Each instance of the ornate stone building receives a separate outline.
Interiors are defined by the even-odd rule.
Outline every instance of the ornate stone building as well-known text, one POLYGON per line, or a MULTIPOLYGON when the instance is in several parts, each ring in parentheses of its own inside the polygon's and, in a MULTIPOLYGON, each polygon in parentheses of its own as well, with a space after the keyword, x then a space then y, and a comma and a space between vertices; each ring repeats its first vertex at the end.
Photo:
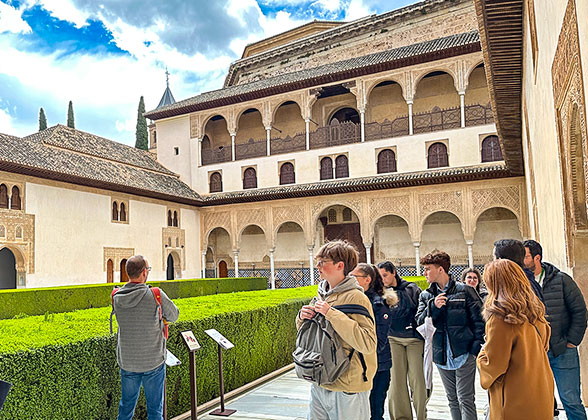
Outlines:
POLYGON ((405 274, 419 273, 418 256, 436 247, 447 250, 453 257, 456 274, 469 265, 482 265, 491 259, 492 243, 502 237, 529 237, 526 191, 523 174, 511 171, 504 161, 492 114, 474 4, 468 0, 428 0, 408 7, 348 23, 314 22, 248 46, 242 57, 231 65, 223 88, 170 104, 145 113, 156 124, 158 160, 202 196, 200 236, 201 263, 209 276, 260 273, 273 279, 277 286, 307 284, 312 280, 313 255, 326 240, 341 237, 354 241, 366 261, 394 260, 405 274))

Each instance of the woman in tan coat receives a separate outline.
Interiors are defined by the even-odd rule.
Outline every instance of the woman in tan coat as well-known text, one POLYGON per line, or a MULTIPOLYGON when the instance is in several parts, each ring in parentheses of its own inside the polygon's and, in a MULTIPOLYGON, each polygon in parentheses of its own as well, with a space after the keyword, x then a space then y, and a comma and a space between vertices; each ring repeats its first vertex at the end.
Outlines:
POLYGON ((500 259, 486 265, 484 275, 489 294, 484 306, 484 316, 486 320, 486 344, 479 354, 477 361, 482 387, 490 392, 490 420, 551 420, 553 416, 553 378, 547 355, 550 333, 550 328, 545 318, 545 308, 533 292, 523 271, 517 264, 508 260, 500 259))

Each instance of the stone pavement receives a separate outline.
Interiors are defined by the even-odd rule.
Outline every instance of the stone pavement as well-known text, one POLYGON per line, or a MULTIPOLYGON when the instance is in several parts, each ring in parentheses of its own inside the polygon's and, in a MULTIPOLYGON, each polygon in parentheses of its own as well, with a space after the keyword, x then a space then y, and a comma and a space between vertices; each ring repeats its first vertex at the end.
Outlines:
MULTIPOLYGON (((292 369, 286 373, 228 402, 225 408, 236 409, 237 412, 228 418, 234 420, 306 420, 310 387, 309 383, 298 378, 292 369)), ((435 366, 434 368, 433 394, 428 404, 428 420, 451 420, 447 401, 441 379, 435 366)), ((479 386, 479 377, 476 375, 476 404, 479 420, 484 420, 484 411, 488 401, 487 393, 479 386)), ((224 418, 207 414, 199 416, 199 420, 218 420, 224 418)), ((567 420, 565 414, 562 410, 558 420, 567 420)), ((389 420, 386 402, 386 410, 385 419, 389 420)))
MULTIPOLYGON (((232 420, 251 420, 255 419, 262 420, 268 419, 275 420, 306 420, 310 385, 307 381, 299 380, 293 370, 229 402, 225 407, 238 410, 228 418, 232 420)), ((441 380, 435 367, 434 370, 433 394, 428 405, 428 420, 451 420, 450 416, 447 401, 441 380)), ((479 385, 476 377, 476 405, 478 409, 478 416, 480 420, 484 419, 483 411, 488 401, 486 392, 479 385)), ((207 414, 198 418, 206 420, 220 419, 220 417, 207 414)), ((389 420, 388 413, 386 413, 385 419, 389 420)))

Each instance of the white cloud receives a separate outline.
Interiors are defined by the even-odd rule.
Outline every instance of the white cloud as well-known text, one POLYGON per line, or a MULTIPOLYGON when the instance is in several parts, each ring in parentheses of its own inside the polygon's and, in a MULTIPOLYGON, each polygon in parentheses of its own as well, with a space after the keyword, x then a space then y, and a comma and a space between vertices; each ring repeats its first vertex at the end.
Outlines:
POLYGON ((362 0, 351 0, 345 11, 345 20, 350 21, 358 19, 369 15, 376 12, 369 8, 369 6, 365 5, 362 0))
POLYGON ((13 33, 28 33, 32 32, 30 26, 23 20, 21 14, 23 12, 7 4, 0 2, 0 33, 10 32, 13 33))
POLYGON ((13 119, 8 110, 6 109, 0 108, 0 133, 16 135, 17 131, 13 124, 13 119))
POLYGON ((317 6, 331 13, 333 13, 341 9, 341 1, 339 0, 317 0, 313 5, 317 6))

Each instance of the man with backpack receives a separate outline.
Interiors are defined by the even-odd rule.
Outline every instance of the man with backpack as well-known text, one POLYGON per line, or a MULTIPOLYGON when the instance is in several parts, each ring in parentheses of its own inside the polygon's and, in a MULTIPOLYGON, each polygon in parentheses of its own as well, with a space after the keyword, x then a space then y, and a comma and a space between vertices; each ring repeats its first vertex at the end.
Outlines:
POLYGON ((118 325, 116 354, 121 376, 121 396, 119 407, 118 420, 132 420, 138 396, 142 384, 146 400, 148 420, 161 420, 163 416, 163 405, 167 331, 166 322, 175 322, 179 316, 179 310, 163 291, 145 285, 151 267, 143 256, 138 255, 127 259, 126 268, 130 281, 112 294, 112 306, 118 325))
POLYGON ((358 251, 347 241, 337 240, 323 245, 317 255, 317 266, 322 280, 318 287, 318 296, 313 299, 310 304, 302 307, 296 319, 296 323, 298 330, 315 317, 325 319, 335 332, 335 338, 348 360, 348 367, 329 383, 321 382, 321 378, 306 378, 312 381, 308 420, 370 420, 369 396, 373 378, 377 369, 377 339, 372 306, 355 277, 348 275, 358 263, 358 251))

